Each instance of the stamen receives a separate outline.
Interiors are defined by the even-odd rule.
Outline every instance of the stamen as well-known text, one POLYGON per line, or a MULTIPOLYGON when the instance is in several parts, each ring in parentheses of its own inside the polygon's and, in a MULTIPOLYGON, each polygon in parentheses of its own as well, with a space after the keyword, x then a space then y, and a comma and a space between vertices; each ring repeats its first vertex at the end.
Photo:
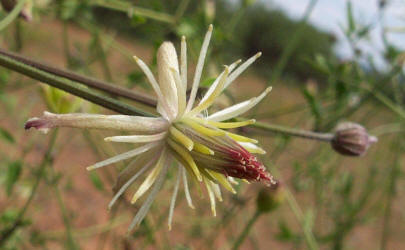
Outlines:
POLYGON ((193 119, 196 120, 201 123, 210 125, 215 127, 220 128, 228 129, 241 127, 253 124, 257 121, 254 119, 247 120, 239 122, 217 122, 204 119, 196 117, 196 118, 193 119))
POLYGON ((220 136, 225 135, 225 131, 218 130, 214 130, 206 127, 190 119, 184 118, 180 121, 188 125, 196 131, 202 134, 210 137, 211 136, 220 136))
POLYGON ((170 129, 170 133, 175 141, 179 142, 180 143, 190 151, 193 150, 194 144, 192 140, 188 137, 185 135, 180 131, 173 126, 171 126, 170 129))
POLYGON ((200 182, 202 181, 202 177, 200 172, 199 172, 198 168, 190 154, 175 142, 169 139, 168 142, 169 145, 184 159, 191 168, 193 172, 197 178, 200 182))
POLYGON ((206 146, 202 144, 195 142, 194 143, 194 150, 203 154, 210 155, 214 155, 214 151, 209 148, 206 146))
POLYGON ((227 179, 222 173, 219 173, 215 171, 209 170, 207 168, 207 172, 209 172, 224 188, 233 193, 236 194, 236 192, 234 188, 233 188, 231 184, 227 179))
POLYGON ((240 135, 229 132, 226 132, 226 135, 235 140, 239 142, 243 142, 258 143, 258 141, 254 139, 240 135))

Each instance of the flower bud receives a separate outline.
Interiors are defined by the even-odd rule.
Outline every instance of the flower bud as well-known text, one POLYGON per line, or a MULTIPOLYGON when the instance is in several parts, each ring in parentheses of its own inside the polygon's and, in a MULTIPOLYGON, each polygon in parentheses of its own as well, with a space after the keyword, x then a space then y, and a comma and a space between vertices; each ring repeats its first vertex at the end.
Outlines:
POLYGON ((365 154, 370 146, 378 140, 377 137, 369 135, 364 127, 358 124, 349 122, 345 122, 340 124, 336 127, 334 136, 331 142, 331 145, 334 150, 343 155, 352 156, 361 156, 365 154))
MULTIPOLYGON (((25 3, 25 4, 19 15, 22 18, 29 22, 32 20, 32 3, 33 2, 29 1, 25 3)), ((4 10, 10 13, 17 4, 17 1, 15 0, 0 0, 0 2, 4 10)))
POLYGON ((263 188, 259 191, 256 202, 258 211, 264 213, 270 212, 272 211, 280 205, 284 199, 284 193, 282 185, 278 182, 276 182, 278 183, 269 187, 263 188))

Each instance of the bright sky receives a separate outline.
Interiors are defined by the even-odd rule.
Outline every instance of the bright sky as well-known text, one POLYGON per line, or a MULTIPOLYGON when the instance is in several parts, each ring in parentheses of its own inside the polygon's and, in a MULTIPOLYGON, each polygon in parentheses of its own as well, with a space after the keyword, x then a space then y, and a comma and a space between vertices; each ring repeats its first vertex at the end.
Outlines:
MULTIPOLYGON (((371 39, 360 44, 361 48, 373 55, 379 66, 384 65, 380 55, 382 48, 381 34, 382 30, 381 23, 384 23, 385 27, 401 27, 405 29, 405 0, 388 0, 388 4, 382 22, 378 22, 379 15, 378 12, 378 0, 352 0, 352 7, 355 20, 366 25, 371 23, 376 25, 371 34, 371 39)), ((332 33, 337 37, 338 41, 336 48, 337 53, 343 58, 349 58, 352 56, 349 48, 349 45, 345 38, 340 26, 347 27, 346 16, 346 8, 347 0, 318 0, 318 1, 310 17, 309 22, 319 28, 332 33)), ((291 17, 295 19, 301 18, 307 6, 311 0, 259 0, 271 8, 278 8, 283 10, 291 17)), ((405 49, 405 32, 401 33, 393 33, 388 36, 389 41, 401 49, 405 49)))

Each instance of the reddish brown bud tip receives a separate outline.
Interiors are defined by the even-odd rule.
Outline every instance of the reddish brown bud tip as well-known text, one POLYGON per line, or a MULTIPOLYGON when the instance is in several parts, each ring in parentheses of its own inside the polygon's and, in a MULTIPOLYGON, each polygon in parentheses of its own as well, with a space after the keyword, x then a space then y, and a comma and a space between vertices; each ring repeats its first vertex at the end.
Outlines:
POLYGON ((361 156, 365 154, 370 146, 379 140, 374 136, 369 135, 364 127, 358 124, 349 122, 345 122, 340 124, 336 127, 334 137, 331 142, 331 144, 334 150, 343 155, 352 156, 361 156))

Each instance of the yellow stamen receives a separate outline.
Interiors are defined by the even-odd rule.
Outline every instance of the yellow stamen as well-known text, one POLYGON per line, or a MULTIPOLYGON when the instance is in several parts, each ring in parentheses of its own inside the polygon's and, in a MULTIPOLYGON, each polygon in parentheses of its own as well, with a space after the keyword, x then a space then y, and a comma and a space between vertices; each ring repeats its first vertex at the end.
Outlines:
POLYGON ((200 182, 202 181, 202 177, 200 171, 199 171, 197 166, 192 157, 189 153, 188 151, 184 150, 184 148, 183 148, 173 141, 172 140, 168 140, 169 145, 173 148, 172 149, 176 151, 187 163, 191 168, 193 172, 197 178, 200 182))
POLYGON ((184 118, 181 121, 186 124, 188 125, 198 132, 203 134, 207 136, 220 136, 225 135, 225 131, 219 130, 214 130, 206 127, 190 119, 184 118))
POLYGON ((240 142, 247 142, 254 143, 258 143, 258 141, 254 139, 247 137, 236 134, 230 132, 226 132, 226 136, 227 135, 233 139, 240 142))
POLYGON ((235 194, 236 194, 236 192, 234 188, 233 188, 231 184, 223 174, 210 170, 207 170, 208 173, 219 183, 226 189, 231 192, 235 194))
POLYGON ((192 140, 188 137, 185 135, 180 131, 173 126, 171 126, 170 129, 170 133, 175 141, 179 142, 180 143, 190 151, 193 150, 194 144, 192 140))
POLYGON ((225 128, 225 129, 242 127, 245 126, 250 125, 255 123, 256 121, 255 119, 245 120, 247 121, 235 122, 217 122, 203 119, 199 118, 193 118, 196 120, 202 123, 217 127, 218 128, 225 128))
POLYGON ((195 142, 194 143, 194 150, 203 154, 210 155, 214 155, 214 151, 202 144, 195 142))

